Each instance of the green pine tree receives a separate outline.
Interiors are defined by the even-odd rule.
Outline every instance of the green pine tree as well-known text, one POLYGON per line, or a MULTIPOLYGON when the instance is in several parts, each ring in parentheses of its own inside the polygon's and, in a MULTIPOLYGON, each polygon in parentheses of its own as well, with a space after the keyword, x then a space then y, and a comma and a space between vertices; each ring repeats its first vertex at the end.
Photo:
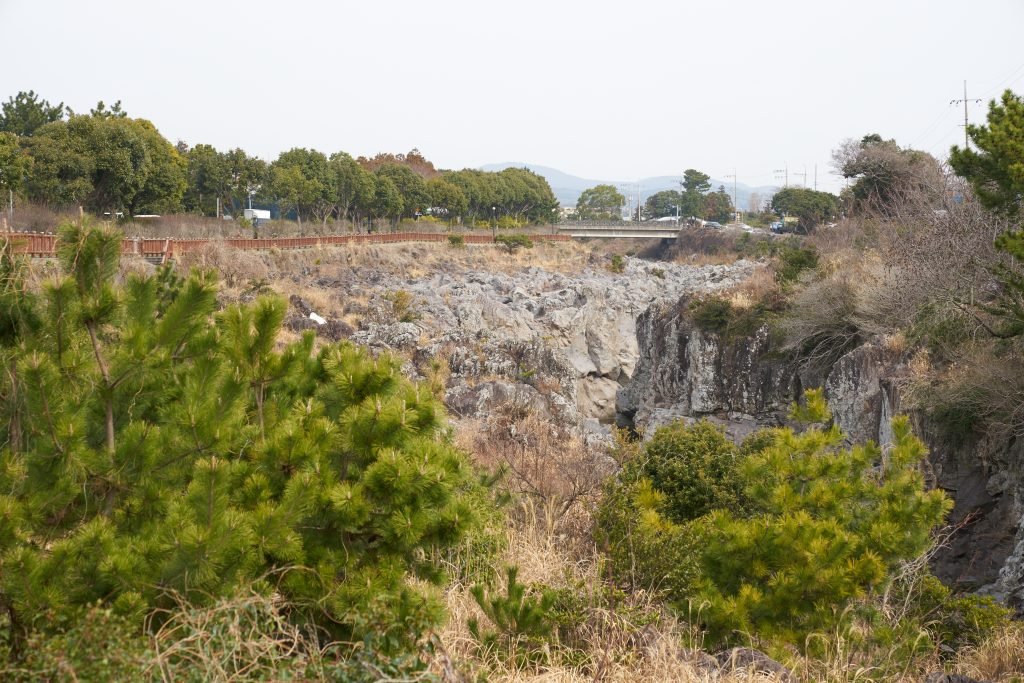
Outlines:
POLYGON ((493 627, 485 629, 475 617, 471 617, 466 624, 470 632, 484 650, 507 657, 516 658, 521 664, 538 658, 542 653, 543 646, 553 627, 552 609, 556 597, 553 591, 546 589, 532 591, 526 586, 518 582, 518 567, 511 566, 506 569, 506 584, 504 594, 480 584, 474 585, 471 590, 474 600, 493 627))
POLYGON ((830 630, 841 622, 844 608, 884 587, 898 565, 925 552, 951 504, 941 490, 926 491, 920 465, 927 451, 911 431, 905 416, 893 420, 895 442, 884 452, 873 442, 845 449, 839 428, 820 426, 830 419, 820 391, 810 391, 804 406, 794 408, 793 417, 814 425, 799 434, 790 429, 768 429, 753 435, 737 453, 722 445, 707 425, 661 429, 635 461, 627 464, 599 512, 598 521, 616 573, 630 579, 639 575, 647 587, 660 588, 680 611, 696 610, 713 643, 747 642, 752 635, 801 646, 809 633, 830 630), (739 492, 724 483, 736 482, 739 492))
POLYGON ((62 275, 46 284, 38 298, 26 288, 24 268, 6 247, 0 251, 0 352, 5 369, 0 389, 0 603, 16 640, 54 614, 65 614, 99 601, 134 619, 173 604, 172 592, 200 604, 252 588, 281 598, 295 621, 316 626, 328 637, 352 642, 372 636, 378 650, 398 650, 419 637, 441 615, 438 601, 408 580, 411 576, 438 580, 429 550, 457 543, 473 525, 482 492, 463 456, 446 440, 444 414, 430 391, 404 380, 398 360, 385 355, 375 358, 349 344, 329 345, 314 353, 311 335, 282 347, 277 339, 286 306, 280 299, 268 298, 218 311, 216 282, 209 272, 118 278, 120 235, 104 228, 65 224, 58 235, 62 275))
MULTIPOLYGON (((1019 218, 1024 214, 1024 98, 1006 89, 998 101, 990 101, 986 125, 968 125, 967 131, 976 148, 953 146, 950 155, 950 164, 957 173, 969 181, 981 205, 1015 220, 1016 228, 1009 230, 996 237, 996 247, 1018 261, 1024 257, 1024 232, 1020 228, 1019 218)), ((1024 335, 1024 278, 1018 266, 999 265, 994 271, 1003 289, 991 304, 983 307, 987 312, 996 316, 997 324, 988 331, 1001 338, 1012 338, 1024 335)))

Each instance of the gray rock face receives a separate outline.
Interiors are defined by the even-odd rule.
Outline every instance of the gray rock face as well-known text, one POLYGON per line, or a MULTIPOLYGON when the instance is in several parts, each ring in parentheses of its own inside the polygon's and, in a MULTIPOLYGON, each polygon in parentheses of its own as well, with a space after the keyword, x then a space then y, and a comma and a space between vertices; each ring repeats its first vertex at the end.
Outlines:
MULTIPOLYGON (((900 355, 871 342, 849 351, 822 373, 812 375, 775 351, 765 328, 750 336, 725 340, 695 327, 684 314, 687 299, 671 305, 658 304, 639 316, 637 323, 639 354, 633 381, 619 392, 616 407, 649 433, 670 421, 708 419, 723 426, 732 438, 739 440, 760 426, 784 424, 789 405, 806 387, 823 386, 835 420, 851 442, 875 441, 883 445, 892 442, 891 418, 901 411, 899 389, 907 371, 900 355)), ((961 526, 934 559, 933 570, 940 579, 959 588, 989 593, 1023 613, 1024 607, 1024 442, 950 444, 941 427, 923 414, 909 412, 915 430, 929 447, 929 482, 947 491, 956 503, 948 522, 961 526)))
POLYGON ((606 377, 597 377, 588 376, 580 378, 577 382, 577 393, 576 400, 579 411, 583 415, 594 418, 603 423, 610 423, 614 421, 616 416, 616 397, 621 386, 617 380, 606 377))
POLYGON ((552 390, 569 403, 577 421, 593 417, 606 425, 616 420, 616 393, 633 379, 639 355, 636 318, 654 303, 678 300, 681 295, 731 286, 748 277, 755 265, 744 261, 728 266, 700 266, 659 263, 657 269, 648 262, 626 257, 624 273, 617 274, 601 269, 568 275, 531 268, 515 274, 472 272, 459 274, 435 273, 424 279, 374 282, 370 307, 379 309, 367 326, 350 336, 354 342, 374 348, 408 351, 423 360, 442 355, 448 359, 453 377, 450 406, 460 412, 476 405, 479 413, 492 406, 501 392, 475 386, 470 390, 460 384, 497 381, 534 389, 545 395, 552 390), (413 322, 388 321, 384 293, 400 289, 411 293, 418 318, 413 322))
POLYGON ((792 369, 783 361, 772 358, 767 329, 761 329, 751 337, 727 342, 694 326, 685 315, 687 299, 670 306, 653 307, 640 316, 637 322, 637 333, 640 352, 634 380, 618 396, 618 411, 633 415, 636 424, 651 430, 680 417, 714 417, 727 423, 736 422, 737 426, 777 423, 794 397, 792 369))

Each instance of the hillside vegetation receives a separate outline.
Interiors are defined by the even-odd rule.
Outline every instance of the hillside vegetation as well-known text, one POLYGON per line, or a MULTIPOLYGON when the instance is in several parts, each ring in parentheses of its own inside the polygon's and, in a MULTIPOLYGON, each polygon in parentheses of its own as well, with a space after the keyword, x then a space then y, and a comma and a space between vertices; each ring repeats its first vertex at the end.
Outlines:
MULTIPOLYGON (((629 264, 573 245, 536 246, 510 238, 503 249, 378 247, 299 254, 240 254, 214 246, 173 267, 154 269, 121 259, 119 233, 81 218, 61 225, 58 262, 28 264, 0 241, 0 674, 13 681, 481 680, 726 681, 752 680, 933 681, 944 671, 997 682, 1024 678, 1024 630, 1004 605, 937 580, 928 563, 949 530, 950 495, 930 486, 927 451, 904 415, 892 419, 892 444, 848 443, 817 388, 802 392, 783 425, 759 429, 737 444, 710 421, 678 421, 643 434, 618 429, 607 442, 514 399, 484 415, 451 421, 443 408, 447 360, 408 358, 283 328, 289 305, 273 291, 315 297, 337 263, 414 278, 433 270, 599 269, 617 278, 629 264)), ((1023 434, 1021 216, 1020 134, 1023 106, 1009 93, 972 134, 978 150, 955 150, 950 170, 872 135, 844 148, 841 160, 852 181, 843 222, 806 236, 718 238, 695 232, 675 245, 679 259, 747 257, 760 263, 746 283, 686 300, 685 312, 700 329, 725 339, 764 334, 809 375, 871 339, 905 358, 904 407, 927 416, 978 455, 1023 434)), ((394 324, 412 324, 420 313, 410 292, 395 288, 381 297, 394 324)), ((344 317, 344 304, 322 292, 319 308, 344 317)), ((530 380, 537 370, 519 363, 516 374, 530 380)))

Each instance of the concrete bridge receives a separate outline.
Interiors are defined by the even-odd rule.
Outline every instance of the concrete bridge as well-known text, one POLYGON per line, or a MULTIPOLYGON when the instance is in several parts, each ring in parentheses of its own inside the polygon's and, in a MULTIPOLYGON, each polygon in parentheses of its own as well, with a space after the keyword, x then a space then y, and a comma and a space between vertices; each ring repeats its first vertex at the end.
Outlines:
POLYGON ((681 227, 673 223, 663 222, 627 223, 629 222, 613 223, 565 222, 557 226, 557 233, 575 238, 636 238, 649 239, 653 238, 670 239, 675 239, 681 227))

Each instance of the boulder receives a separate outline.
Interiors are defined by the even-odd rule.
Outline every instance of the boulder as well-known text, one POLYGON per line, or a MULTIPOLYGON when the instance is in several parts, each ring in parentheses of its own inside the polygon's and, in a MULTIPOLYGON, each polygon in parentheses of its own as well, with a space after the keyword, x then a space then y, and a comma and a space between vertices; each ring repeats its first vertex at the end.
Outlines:
POLYGON ((621 386, 617 381, 603 377, 585 377, 578 380, 576 401, 579 412, 584 418, 593 418, 605 424, 614 422, 616 415, 616 396, 621 386))
POLYGON ((958 674, 953 674, 942 672, 936 672, 928 675, 925 679, 925 683, 991 683, 991 681, 984 681, 958 674))
POLYGON ((789 681, 793 680, 792 674, 788 668, 762 652, 753 648, 743 647, 737 647, 714 654, 715 658, 724 671, 740 671, 759 674, 769 674, 775 676, 778 680, 789 681))

